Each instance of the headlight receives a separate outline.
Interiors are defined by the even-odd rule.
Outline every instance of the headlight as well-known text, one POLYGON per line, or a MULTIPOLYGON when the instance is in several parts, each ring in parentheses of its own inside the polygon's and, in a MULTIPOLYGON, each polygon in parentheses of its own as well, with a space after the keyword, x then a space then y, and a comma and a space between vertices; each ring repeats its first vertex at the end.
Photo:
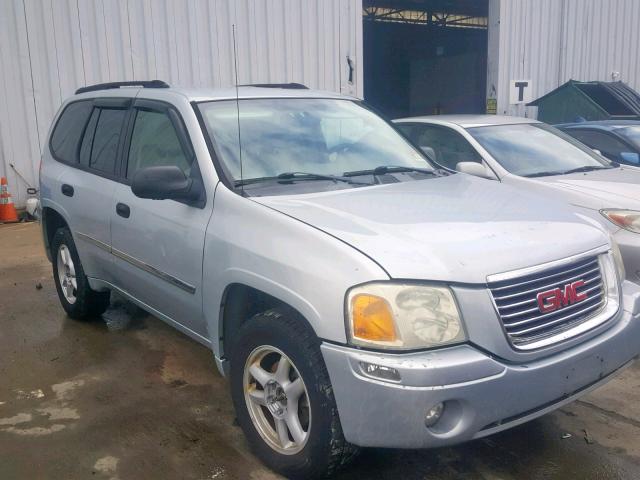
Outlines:
POLYGON ((621 282, 625 280, 626 274, 624 264, 621 252, 617 243, 613 236, 610 236, 611 245, 611 249, 615 265, 621 282))
POLYGON ((387 282, 378 282, 355 287, 348 292, 346 300, 347 326, 350 340, 353 344, 392 349, 418 349, 462 342, 466 339, 460 316, 452 293, 449 288, 409 284, 399 284, 387 282))
POLYGON ((600 213, 617 226, 635 233, 640 233, 640 211, 626 210, 605 209, 600 211, 600 213))

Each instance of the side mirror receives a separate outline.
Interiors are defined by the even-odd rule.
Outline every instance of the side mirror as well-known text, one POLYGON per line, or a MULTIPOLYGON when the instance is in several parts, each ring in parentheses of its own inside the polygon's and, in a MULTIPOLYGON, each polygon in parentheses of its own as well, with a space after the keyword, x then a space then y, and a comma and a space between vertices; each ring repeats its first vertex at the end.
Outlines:
POLYGON ((634 152, 620 152, 619 156, 622 161, 626 163, 631 163, 636 165, 640 163, 640 156, 638 153, 634 152))
POLYGON ((157 166, 153 167, 149 167, 138 170, 134 175, 131 190, 137 197, 158 200, 169 199, 189 201, 197 200, 200 194, 192 179, 186 177, 182 170, 176 166, 157 166))
POLYGON ((495 180, 496 178, 492 171, 490 170, 483 164, 475 162, 459 162, 456 166, 456 170, 462 173, 464 173, 482 178, 495 180))

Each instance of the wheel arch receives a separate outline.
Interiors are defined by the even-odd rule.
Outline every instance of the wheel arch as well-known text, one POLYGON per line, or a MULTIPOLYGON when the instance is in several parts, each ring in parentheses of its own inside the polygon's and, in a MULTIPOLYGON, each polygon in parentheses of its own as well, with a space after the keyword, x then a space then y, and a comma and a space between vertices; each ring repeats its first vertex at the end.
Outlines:
POLYGON ((69 224, 63 215, 55 208, 48 206, 43 206, 41 214, 41 221, 44 245, 46 254, 49 261, 53 261, 53 256, 51 250, 51 244, 56 231, 61 227, 65 227, 69 228, 69 224))
POLYGON ((275 308, 287 309, 294 316, 311 332, 316 336, 316 331, 305 314, 300 311, 304 309, 297 307, 286 301, 263 290, 242 282, 233 282, 225 287, 220 306, 218 327, 219 357, 223 362, 228 359, 238 332, 244 323, 256 314, 275 308))

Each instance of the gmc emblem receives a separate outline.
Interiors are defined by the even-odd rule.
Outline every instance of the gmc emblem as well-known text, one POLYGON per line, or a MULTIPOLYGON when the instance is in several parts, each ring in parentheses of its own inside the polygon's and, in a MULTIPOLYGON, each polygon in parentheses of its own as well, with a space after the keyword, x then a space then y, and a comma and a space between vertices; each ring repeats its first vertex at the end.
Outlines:
POLYGON ((538 293, 536 298, 540 312, 547 313, 555 311, 569 305, 583 301, 589 297, 586 292, 578 293, 577 289, 585 285, 584 280, 579 280, 564 286, 564 290, 558 288, 538 293))

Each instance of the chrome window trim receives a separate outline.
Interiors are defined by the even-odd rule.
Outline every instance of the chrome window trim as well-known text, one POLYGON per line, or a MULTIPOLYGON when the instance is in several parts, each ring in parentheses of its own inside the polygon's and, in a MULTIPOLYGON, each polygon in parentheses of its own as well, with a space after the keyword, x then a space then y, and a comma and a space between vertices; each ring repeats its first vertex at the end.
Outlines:
POLYGON ((195 294, 196 287, 189 284, 140 260, 112 247, 107 244, 88 235, 80 232, 76 232, 78 237, 104 250, 136 267, 149 273, 191 294, 195 294))

